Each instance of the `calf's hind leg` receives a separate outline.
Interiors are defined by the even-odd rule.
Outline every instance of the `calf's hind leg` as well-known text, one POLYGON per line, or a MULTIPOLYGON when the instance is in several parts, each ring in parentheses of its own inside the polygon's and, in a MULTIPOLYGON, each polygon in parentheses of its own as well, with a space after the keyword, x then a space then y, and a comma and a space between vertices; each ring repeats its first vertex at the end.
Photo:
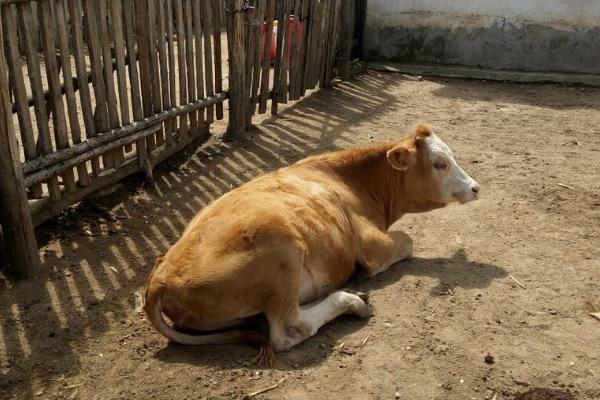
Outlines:
POLYGON ((290 305, 288 312, 266 313, 269 324, 271 342, 275 351, 287 351, 317 333, 319 328, 342 314, 353 314, 361 318, 365 318, 371 316, 371 310, 365 301, 357 295, 343 291, 336 291, 323 299, 303 306, 298 306, 297 301, 294 306, 290 305))

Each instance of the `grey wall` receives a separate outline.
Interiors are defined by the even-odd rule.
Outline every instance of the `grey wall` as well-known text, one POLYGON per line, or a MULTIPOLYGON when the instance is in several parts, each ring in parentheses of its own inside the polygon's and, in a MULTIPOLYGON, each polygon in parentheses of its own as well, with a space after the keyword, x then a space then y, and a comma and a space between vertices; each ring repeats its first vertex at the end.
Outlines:
POLYGON ((593 0, 368 0, 363 53, 368 60, 449 64, 455 64, 495 69, 552 72, 600 73, 600 1, 593 0))

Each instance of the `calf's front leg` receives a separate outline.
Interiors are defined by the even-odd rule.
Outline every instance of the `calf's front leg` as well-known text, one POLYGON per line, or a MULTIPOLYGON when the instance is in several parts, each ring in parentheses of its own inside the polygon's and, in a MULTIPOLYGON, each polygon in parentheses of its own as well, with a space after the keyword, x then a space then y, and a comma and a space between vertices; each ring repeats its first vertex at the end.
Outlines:
POLYGON ((363 254, 358 261, 363 269, 363 273, 358 275, 356 279, 361 280, 369 278, 379 274, 388 269, 393 264, 411 257, 413 253, 413 241, 408 235, 400 231, 395 231, 383 232, 375 228, 371 228, 364 231, 361 239, 363 254))

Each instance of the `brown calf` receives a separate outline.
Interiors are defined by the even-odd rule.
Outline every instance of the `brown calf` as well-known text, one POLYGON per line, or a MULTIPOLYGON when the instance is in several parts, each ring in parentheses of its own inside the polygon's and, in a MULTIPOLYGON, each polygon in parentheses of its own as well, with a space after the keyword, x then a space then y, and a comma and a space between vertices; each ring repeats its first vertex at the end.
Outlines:
POLYGON ((315 334, 320 327, 342 314, 353 314, 362 318, 371 315, 363 295, 339 290, 355 272, 357 264, 366 276, 373 276, 386 270, 391 265, 412 255, 412 241, 405 233, 387 229, 404 214, 429 211, 456 201, 463 203, 477 198, 480 186, 458 166, 449 148, 425 125, 420 125, 415 132, 397 142, 360 149, 336 152, 309 158, 256 179, 226 194, 200 212, 191 222, 179 240, 157 263, 148 280, 144 309, 155 328, 172 341, 184 344, 230 343, 244 341, 257 343, 267 348, 270 342, 275 351, 286 351, 315 334), (250 317, 261 314, 266 317, 269 327, 268 338, 257 331, 243 329, 239 326, 250 317), (189 334, 189 330, 200 331, 198 335, 189 334))

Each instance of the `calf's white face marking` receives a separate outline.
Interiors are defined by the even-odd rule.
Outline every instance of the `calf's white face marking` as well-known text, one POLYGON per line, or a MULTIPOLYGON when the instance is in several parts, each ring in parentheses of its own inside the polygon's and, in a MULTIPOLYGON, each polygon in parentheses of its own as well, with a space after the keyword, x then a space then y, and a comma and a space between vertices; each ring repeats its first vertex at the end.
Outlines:
POLYGON ((434 133, 424 139, 425 148, 428 153, 432 166, 432 175, 434 180, 438 185, 438 191, 441 201, 447 204, 452 202, 457 201, 463 204, 477 199, 480 189, 480 185, 461 168, 456 161, 452 152, 448 146, 438 137, 434 133))

